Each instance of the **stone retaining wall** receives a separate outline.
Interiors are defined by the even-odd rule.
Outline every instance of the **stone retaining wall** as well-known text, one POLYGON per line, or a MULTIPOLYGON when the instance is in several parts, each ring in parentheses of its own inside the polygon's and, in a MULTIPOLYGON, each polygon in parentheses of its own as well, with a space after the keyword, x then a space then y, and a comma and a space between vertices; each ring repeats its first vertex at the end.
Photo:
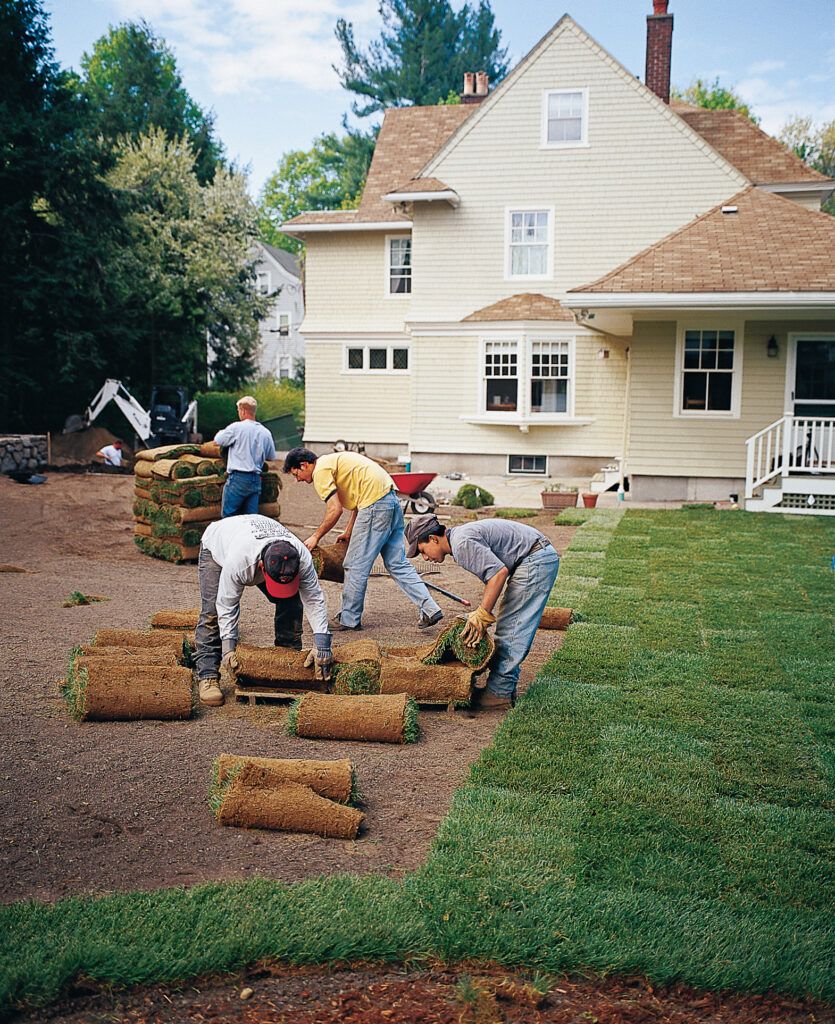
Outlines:
POLYGON ((0 437, 0 473, 6 473, 18 470, 33 470, 47 463, 47 435, 7 435, 0 437))

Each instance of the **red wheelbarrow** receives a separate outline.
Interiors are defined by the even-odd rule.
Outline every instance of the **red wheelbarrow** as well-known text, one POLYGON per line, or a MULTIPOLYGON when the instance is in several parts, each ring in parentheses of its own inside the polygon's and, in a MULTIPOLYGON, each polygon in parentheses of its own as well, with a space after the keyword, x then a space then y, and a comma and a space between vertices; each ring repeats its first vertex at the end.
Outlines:
POLYGON ((425 489, 437 475, 436 473, 411 473, 395 473, 391 475, 395 484, 397 496, 404 511, 410 506, 412 511, 417 514, 421 514, 434 511, 436 504, 435 497, 425 489))

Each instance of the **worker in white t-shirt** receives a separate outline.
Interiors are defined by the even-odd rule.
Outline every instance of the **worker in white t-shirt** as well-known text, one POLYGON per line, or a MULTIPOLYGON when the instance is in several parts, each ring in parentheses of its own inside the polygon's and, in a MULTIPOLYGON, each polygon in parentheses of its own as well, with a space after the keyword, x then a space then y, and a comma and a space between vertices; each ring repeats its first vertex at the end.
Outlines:
POLYGON ((101 457, 104 461, 105 466, 121 467, 123 461, 122 450, 122 442, 117 440, 112 444, 106 445, 100 450, 95 453, 97 457, 101 457))

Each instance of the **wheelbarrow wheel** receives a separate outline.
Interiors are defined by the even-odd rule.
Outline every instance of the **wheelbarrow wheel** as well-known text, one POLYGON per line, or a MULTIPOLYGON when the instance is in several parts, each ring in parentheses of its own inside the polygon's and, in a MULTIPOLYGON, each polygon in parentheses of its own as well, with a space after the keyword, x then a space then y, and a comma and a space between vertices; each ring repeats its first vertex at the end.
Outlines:
POLYGON ((423 514, 433 512, 436 506, 435 498, 428 492, 424 491, 420 491, 411 499, 410 503, 412 511, 416 514, 423 514))

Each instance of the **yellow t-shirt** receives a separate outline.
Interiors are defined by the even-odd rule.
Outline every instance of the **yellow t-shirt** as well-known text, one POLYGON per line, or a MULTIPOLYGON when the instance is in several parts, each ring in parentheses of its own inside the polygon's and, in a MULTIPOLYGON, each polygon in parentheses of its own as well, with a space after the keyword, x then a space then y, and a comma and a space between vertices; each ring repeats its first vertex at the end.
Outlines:
POLYGON ((316 492, 325 502, 335 491, 343 507, 350 510, 367 508, 395 488, 391 477, 381 466, 361 454, 350 452, 340 452, 319 457, 316 461, 312 479, 316 492))

